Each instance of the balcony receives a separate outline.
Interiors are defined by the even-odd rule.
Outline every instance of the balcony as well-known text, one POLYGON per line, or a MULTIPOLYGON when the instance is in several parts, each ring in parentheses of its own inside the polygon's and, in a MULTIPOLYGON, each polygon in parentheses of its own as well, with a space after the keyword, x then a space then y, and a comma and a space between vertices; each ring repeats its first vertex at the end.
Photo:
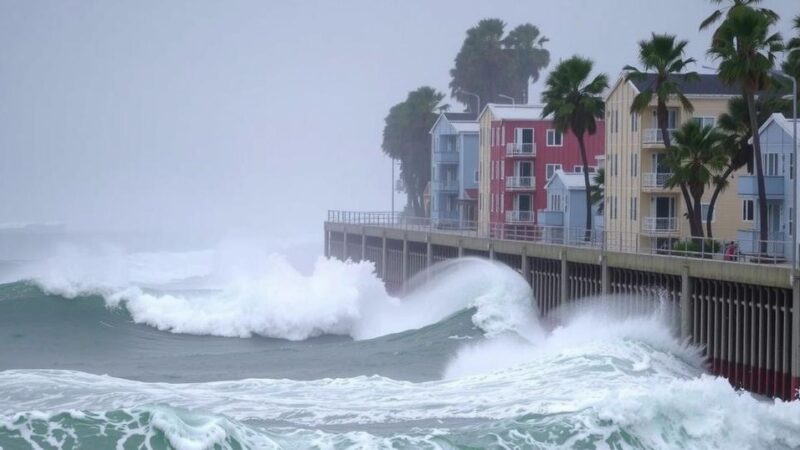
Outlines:
POLYGON ((535 177, 531 176, 511 176, 506 178, 506 190, 535 190, 535 177))
POLYGON ((455 149, 455 147, 449 147, 441 148, 441 147, 433 152, 433 162, 437 164, 458 164, 459 160, 459 153, 455 149))
POLYGON ((666 181, 674 174, 667 172, 657 172, 655 173, 642 173, 642 189, 665 189, 666 181))
POLYGON ((506 146, 506 157, 532 157, 536 156, 536 143, 508 143, 506 146))
POLYGON ((677 233, 678 229, 677 217, 643 217, 642 226, 642 231, 649 234, 670 234, 677 233))
MULTIPOLYGON (((764 178, 766 195, 767 199, 784 199, 784 177, 780 176, 765 176, 764 178)), ((737 185, 737 195, 746 197, 750 196, 754 197, 758 196, 758 185, 756 176, 740 176, 737 185)))
POLYGON ((449 179, 447 180, 439 180, 431 182, 432 190, 440 192, 459 192, 459 181, 455 179, 449 179))
MULTIPOLYGON (((663 136, 660 129, 656 128, 651 128, 647 129, 643 129, 642 140, 643 144, 664 144, 663 136)), ((675 129, 669 129, 667 130, 671 140, 674 137, 675 129)))
MULTIPOLYGON (((760 233, 758 229, 751 229, 747 230, 737 230, 738 250, 740 254, 758 254, 762 252, 764 246, 760 245, 765 242, 760 240, 760 233)), ((792 244, 791 239, 786 236, 783 232, 769 232, 765 247, 768 256, 779 257, 786 257, 791 252, 792 244)))
POLYGON ((562 211, 552 210, 539 210, 537 215, 538 219, 538 224, 545 226, 564 226, 564 214, 562 211))
POLYGON ((535 211, 526 210, 511 210, 506 212, 506 223, 534 223, 535 211))

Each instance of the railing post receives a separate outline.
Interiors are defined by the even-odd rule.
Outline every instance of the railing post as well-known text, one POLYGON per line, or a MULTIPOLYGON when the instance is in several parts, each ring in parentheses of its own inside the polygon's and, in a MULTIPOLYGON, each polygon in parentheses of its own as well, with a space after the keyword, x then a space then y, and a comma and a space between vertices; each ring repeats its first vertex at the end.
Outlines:
POLYGON ((459 239, 458 242, 458 257, 461 258, 464 256, 464 250, 463 243, 463 239, 459 239))
POLYGON ((693 312, 691 306, 691 279, 689 273, 689 269, 688 264, 682 267, 681 278, 681 295, 680 300, 681 334, 681 339, 685 341, 689 340, 692 336, 693 312))
POLYGON ((343 251, 342 260, 347 262, 348 258, 348 239, 347 226, 346 224, 343 228, 343 251))
POLYGON ((560 289, 560 304, 563 305, 567 302, 568 298, 568 291, 569 285, 568 281, 569 275, 569 271, 567 255, 566 249, 562 249, 560 254, 561 264, 560 289))
POLYGON ((488 246, 489 259, 493 261, 494 260, 495 260, 494 246, 493 242, 489 241, 488 246))

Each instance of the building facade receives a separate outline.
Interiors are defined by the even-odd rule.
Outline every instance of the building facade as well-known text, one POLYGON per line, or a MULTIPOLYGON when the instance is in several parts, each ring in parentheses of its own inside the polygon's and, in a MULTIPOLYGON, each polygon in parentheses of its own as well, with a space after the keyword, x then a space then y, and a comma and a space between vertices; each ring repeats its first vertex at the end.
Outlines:
MULTIPOLYGON (((543 240, 550 243, 563 244, 577 243, 586 239, 585 226, 587 212, 586 203, 587 192, 585 186, 585 181, 582 173, 557 170, 545 187, 546 195, 546 207, 537 211, 537 222, 542 228, 543 240)), ((593 218, 593 230, 601 231, 602 223, 597 222, 598 206, 594 204, 589 212, 593 218)), ((593 233, 588 237, 594 241, 603 236, 599 233, 593 233)))
MULTIPOLYGON (((767 251, 768 255, 779 258, 789 259, 797 214, 794 210, 794 152, 793 121, 785 118, 782 114, 773 114, 759 129, 767 205, 767 220, 768 236, 767 251)), ((746 254, 759 253, 761 223, 759 218, 758 187, 753 163, 752 172, 738 177, 737 192, 741 201, 741 212, 744 226, 738 233, 739 252, 746 254)))
POLYGON ((433 225, 439 227, 464 228, 473 228, 476 223, 478 178, 477 172, 478 164, 478 135, 479 129, 475 114, 467 113, 442 113, 434 124, 431 130, 431 172, 430 195, 431 219, 433 225))
MULTIPOLYGON (((686 218, 686 207, 679 189, 666 189, 665 184, 672 174, 664 163, 665 147, 657 123, 655 97, 643 114, 631 113, 631 107, 634 97, 647 87, 653 85, 655 77, 650 73, 643 81, 626 81, 623 73, 606 97, 606 121, 605 196, 604 219, 608 247, 647 248, 670 246, 673 242, 690 236, 689 222, 686 218)), ((723 85, 716 75, 700 75, 700 79, 692 82, 679 81, 686 97, 691 101, 694 110, 690 112, 676 99, 669 99, 669 132, 673 133, 681 124, 689 120, 698 120, 704 125, 715 124, 719 115, 726 111, 728 101, 737 94, 736 88, 723 85)), ((733 241, 744 224, 741 212, 741 202, 734 189, 728 188, 721 193, 717 201, 712 226, 715 239, 733 241)), ((702 200, 703 224, 705 230, 705 214, 713 190, 709 186, 702 200)), ((745 173, 744 169, 732 175, 731 183, 745 173)))
MULTIPOLYGON (((577 138, 571 133, 564 135, 556 131, 551 120, 542 117, 542 107, 531 105, 488 104, 479 117, 480 128, 479 211, 479 227, 485 232, 501 229, 530 228, 537 224, 536 210, 546 207, 546 193, 544 187, 557 171, 580 172, 583 168, 577 138)), ((599 121, 597 134, 584 136, 590 173, 596 171, 597 157, 604 153, 604 121, 599 121)))

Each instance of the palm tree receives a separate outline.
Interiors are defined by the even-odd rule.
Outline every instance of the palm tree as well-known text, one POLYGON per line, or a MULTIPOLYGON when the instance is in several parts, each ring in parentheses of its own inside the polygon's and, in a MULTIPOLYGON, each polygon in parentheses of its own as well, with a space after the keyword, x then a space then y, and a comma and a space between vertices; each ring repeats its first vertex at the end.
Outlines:
MULTIPOLYGON (((671 145, 671 137, 668 129, 669 123, 667 103, 673 97, 679 101, 687 111, 692 112, 694 107, 682 92, 682 83, 700 79, 696 72, 684 72, 688 65, 696 61, 692 58, 684 59, 685 51, 688 41, 676 41, 676 36, 667 34, 653 34, 650 40, 639 41, 639 61, 643 67, 643 71, 631 66, 627 66, 622 70, 629 71, 625 80, 634 81, 640 81, 649 80, 647 72, 651 71, 655 73, 651 84, 640 90, 639 94, 634 98, 631 108, 632 113, 641 114, 649 107, 654 95, 657 102, 656 109, 657 123, 666 149, 671 145)), ((701 218, 690 209, 691 199, 687 186, 680 184, 680 189, 688 210, 687 216, 689 221, 692 235, 702 235, 702 225, 701 218)))
MULTIPOLYGON (((724 172, 716 176, 714 180, 714 190, 710 200, 706 219, 707 237, 713 237, 711 230, 711 225, 716 203, 721 192, 725 190, 729 184, 728 180, 733 173, 746 165, 750 166, 753 161, 753 147, 749 142, 752 132, 746 102, 743 97, 735 97, 728 102, 728 112, 721 114, 717 121, 717 127, 727 135, 723 146, 727 161, 724 172)), ((788 112, 790 108, 790 101, 777 96, 761 96, 756 99, 757 121, 759 128, 774 112, 788 112)))
POLYGON ((597 205, 598 212, 602 214, 604 210, 604 202, 605 180, 605 168, 599 168, 595 174, 593 178, 593 184, 591 188, 591 193, 590 195, 592 205, 597 205))
MULTIPOLYGON (((758 130, 755 96, 756 92, 768 90, 772 84, 770 73, 775 64, 775 53, 782 49, 782 41, 779 33, 770 34, 770 28, 777 19, 772 15, 748 6, 737 6, 730 9, 726 17, 714 34, 709 54, 719 61, 718 73, 721 80, 730 85, 737 85, 741 88, 747 107, 751 130, 758 130)), ((758 133, 754 132, 752 136, 754 158, 758 187, 759 221, 761 253, 767 252, 768 229, 767 224, 767 206, 760 140, 758 133)))
POLYGON ((541 100, 545 105, 541 116, 545 117, 551 115, 555 128, 562 133, 571 132, 575 135, 578 141, 583 167, 583 171, 586 194, 586 239, 590 240, 592 227, 591 201, 590 197, 591 187, 588 168, 588 162, 584 137, 586 133, 592 135, 597 132, 596 120, 604 116, 604 101, 601 94, 608 88, 608 77, 604 74, 599 74, 592 78, 593 62, 588 59, 577 56, 573 56, 559 64, 549 75, 546 81, 546 89, 542 94, 541 100))
MULTIPOLYGON (((716 10, 700 24, 699 30, 703 30, 716 22, 725 15, 725 9, 729 12, 740 7, 751 7, 762 2, 762 0, 730 0, 730 6, 724 8, 720 8, 716 10)), ((766 8, 757 8, 756 10, 769 17, 773 17, 776 22, 779 17, 774 11, 766 8)), ((715 4, 721 4, 725 0, 709 0, 715 4)))
MULTIPOLYGON (((687 205, 687 209, 693 211, 696 217, 701 217, 701 200, 707 186, 711 184, 716 173, 724 169, 726 158, 722 144, 726 137, 723 133, 711 126, 702 127, 697 121, 688 121, 677 130, 674 135, 675 144, 667 149, 666 156, 666 164, 673 173, 666 182, 667 187, 685 185, 689 192, 692 203, 687 205)), ((701 226, 699 234, 692 233, 693 237, 703 237, 701 226)))

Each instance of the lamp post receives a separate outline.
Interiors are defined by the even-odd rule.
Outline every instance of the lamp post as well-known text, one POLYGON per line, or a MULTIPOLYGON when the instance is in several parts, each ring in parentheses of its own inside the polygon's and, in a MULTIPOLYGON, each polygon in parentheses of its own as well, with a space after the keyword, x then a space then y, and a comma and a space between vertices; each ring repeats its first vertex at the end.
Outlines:
POLYGON ((797 207, 798 203, 797 198, 797 167, 798 161, 797 120, 797 80, 793 77, 780 70, 771 70, 772 75, 791 80, 793 87, 793 93, 792 97, 793 103, 793 159, 794 162, 791 175, 793 183, 793 207, 792 214, 795 216, 791 218, 793 224, 792 237, 792 276, 794 276, 796 270, 797 252, 798 243, 797 238, 797 218, 798 212, 797 207))
POLYGON ((474 93, 459 88, 456 93, 461 93, 467 95, 473 96, 475 97, 477 101, 476 114, 480 114, 480 109, 481 103, 480 96, 474 93))
POLYGON ((516 102, 514 97, 509 96, 502 94, 498 94, 498 98, 499 97, 510 100, 512 104, 512 106, 515 106, 516 102))

